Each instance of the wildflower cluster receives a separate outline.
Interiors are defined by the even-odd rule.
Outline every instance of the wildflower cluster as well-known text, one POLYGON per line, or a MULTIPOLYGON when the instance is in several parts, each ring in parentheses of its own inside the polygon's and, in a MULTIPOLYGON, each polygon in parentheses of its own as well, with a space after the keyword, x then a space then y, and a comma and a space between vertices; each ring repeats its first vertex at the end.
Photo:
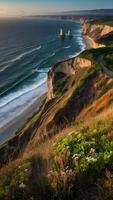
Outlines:
MULTIPOLYGON (((57 156, 57 160, 58 162, 58 158, 62 156, 65 151, 68 151, 68 158, 65 159, 67 160, 66 162, 68 166, 68 168, 74 170, 83 172, 86 171, 94 171, 98 172, 102 170, 107 166, 111 166, 113 162, 113 141, 112 141, 105 135, 93 135, 89 134, 79 133, 78 135, 74 134, 66 136, 60 140, 56 146, 55 147, 54 154, 55 152, 55 159, 57 156)), ((57 162, 56 166, 59 165, 59 169, 60 167, 60 163, 57 162)))

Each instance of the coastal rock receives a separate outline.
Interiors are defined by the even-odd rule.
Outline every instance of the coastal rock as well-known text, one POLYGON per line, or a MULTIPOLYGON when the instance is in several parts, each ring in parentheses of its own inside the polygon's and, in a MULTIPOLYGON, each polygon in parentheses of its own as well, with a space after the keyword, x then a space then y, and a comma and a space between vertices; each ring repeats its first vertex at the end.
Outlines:
POLYGON ((87 22, 83 24, 83 32, 84 34, 88 34, 91 38, 95 39, 99 39, 98 38, 103 36, 113 31, 113 27, 112 26, 104 25, 95 24, 89 23, 87 23, 87 22))
POLYGON ((59 73, 64 74, 65 78, 67 75, 67 77, 71 76, 76 75, 76 74, 78 70, 78 68, 91 67, 91 62, 90 60, 78 57, 77 57, 70 59, 56 64, 49 72, 48 75, 48 82, 47 80, 48 86, 48 96, 47 94, 48 100, 55 98, 53 97, 55 97, 55 93, 54 91, 56 87, 57 81, 55 77, 58 77, 57 79, 59 80, 59 73))
POLYGON ((53 98, 54 98, 53 89, 53 74, 51 70, 50 72, 48 72, 47 87, 48 85, 47 99, 50 100, 53 98))
POLYGON ((91 67, 91 63, 92 64, 90 60, 78 57, 76 58, 75 59, 74 64, 76 68, 77 66, 81 68, 86 67, 91 67))
POLYGON ((92 22, 87 22, 86 20, 82 19, 80 21, 83 26, 83 34, 87 37, 89 37, 88 40, 89 38, 92 48, 96 48, 103 47, 106 45, 100 44, 98 43, 99 39, 100 39, 108 34, 112 33, 113 31, 113 27, 108 25, 99 24, 95 24, 91 21, 92 22))

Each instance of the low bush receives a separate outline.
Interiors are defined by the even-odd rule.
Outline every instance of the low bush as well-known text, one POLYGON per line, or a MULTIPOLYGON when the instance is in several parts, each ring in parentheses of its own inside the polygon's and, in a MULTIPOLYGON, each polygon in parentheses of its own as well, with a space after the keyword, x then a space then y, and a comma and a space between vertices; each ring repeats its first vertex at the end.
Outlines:
POLYGON ((81 131, 81 132, 76 134, 74 133, 70 135, 65 136, 60 139, 55 146, 52 159, 53 167, 49 174, 49 179, 52 187, 54 191, 55 198, 62 199, 72 199, 76 196, 76 199, 95 199, 95 200, 99 199, 109 199, 107 196, 111 197, 112 192, 111 191, 112 186, 111 185, 113 182, 113 177, 111 183, 111 179, 106 179, 106 174, 105 176, 107 170, 112 171, 113 163, 113 141, 107 135, 103 135, 103 131, 99 131, 95 129, 92 133, 85 130, 81 131), (108 196, 108 188, 111 193, 108 196), (106 197, 104 195, 104 191, 106 191, 106 197), (100 190, 101 187, 101 192, 100 190))
MULTIPOLYGON (((68 152, 68 158, 66 167, 69 169, 75 170, 78 172, 87 172, 91 171, 94 172, 99 172, 109 165, 109 168, 112 164, 113 160, 113 141, 112 141, 105 135, 101 135, 95 134, 95 135, 79 133, 78 135, 74 134, 63 138, 59 141, 54 150, 54 154, 55 158, 56 161, 60 159, 58 159, 65 151, 68 152)), ((61 170, 62 166, 61 167, 59 162, 56 162, 55 163, 54 168, 57 172, 57 170, 61 170)))
POLYGON ((30 171, 30 163, 27 159, 27 161, 15 164, 13 165, 15 166, 10 166, 8 170, 6 172, 6 170, 0 174, 0 199, 12 199, 12 196, 15 200, 15 195, 21 196, 22 195, 23 197, 23 193, 29 194, 28 193, 28 179, 30 171))

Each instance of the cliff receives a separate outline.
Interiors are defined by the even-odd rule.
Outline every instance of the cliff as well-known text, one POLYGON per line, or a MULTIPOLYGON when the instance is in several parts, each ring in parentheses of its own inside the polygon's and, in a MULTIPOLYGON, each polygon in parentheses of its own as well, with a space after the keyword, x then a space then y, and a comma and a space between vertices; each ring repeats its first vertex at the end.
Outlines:
POLYGON ((89 38, 93 40, 93 48, 97 48, 107 44, 106 42, 108 38, 109 41, 109 36, 110 38, 112 34, 113 36, 113 26, 111 26, 104 24, 97 24, 97 23, 95 24, 91 21, 89 21, 89 22, 83 19, 80 20, 80 21, 83 26, 83 34, 89 36, 89 38))
POLYGON ((83 27, 83 32, 84 34, 88 34, 89 36, 95 40, 113 31, 113 27, 106 25, 100 25, 89 23, 88 22, 84 24, 83 27))
POLYGON ((60 78, 61 80, 59 84, 63 84, 61 83, 63 80, 63 75, 66 78, 67 77, 76 75, 77 72, 80 68, 91 67, 91 62, 90 60, 78 57, 71 59, 58 63, 54 66, 53 67, 48 74, 48 81, 47 79, 48 87, 48 100, 49 100, 55 97, 55 91, 58 86, 58 81, 60 78))
MULTIPOLYGON (((112 187, 113 183, 113 174, 112 170, 113 156, 113 90, 113 78, 111 77, 111 73, 107 73, 97 59, 98 55, 105 53, 105 48, 85 50, 77 57, 60 62, 53 66, 48 75, 48 91, 47 96, 39 110, 33 117, 26 122, 26 124, 17 131, 15 138, 9 141, 0 148, 0 199, 5 200, 14 200, 23 199, 27 200, 36 199, 45 200, 45 195, 47 200, 53 199, 51 200, 84 199, 94 200, 99 199, 112 199, 113 195, 112 187)), ((93 41, 95 37, 100 37, 100 32, 97 35, 97 28, 94 32, 90 33, 90 28, 86 27, 84 31, 93 41)), ((103 35, 104 31, 100 31, 103 35)))

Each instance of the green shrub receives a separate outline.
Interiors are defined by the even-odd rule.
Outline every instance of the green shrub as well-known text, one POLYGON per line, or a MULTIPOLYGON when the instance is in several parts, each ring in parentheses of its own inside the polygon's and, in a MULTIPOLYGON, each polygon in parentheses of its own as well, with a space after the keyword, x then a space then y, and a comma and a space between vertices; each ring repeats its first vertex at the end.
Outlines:
POLYGON ((104 65, 112 71, 113 69, 113 53, 108 53, 110 54, 106 54, 103 58, 104 65))
POLYGON ((87 187, 89 187, 89 191, 92 193, 93 199, 97 200, 107 200, 110 198, 102 198, 105 197, 111 197, 112 193, 112 187, 113 179, 107 177, 107 180, 105 174, 107 168, 110 172, 112 170, 113 162, 113 140, 107 136, 106 132, 108 131, 109 127, 104 126, 101 128, 99 128, 100 122, 97 127, 90 128, 86 128, 82 129, 80 133, 74 133, 67 135, 63 137, 55 144, 53 153, 52 162, 52 169, 48 175, 50 182, 54 192, 54 199, 81 199, 85 199, 84 194, 84 189, 86 193, 86 199, 88 199, 87 187), (107 192, 104 197, 104 191, 107 192), (110 191, 110 195, 108 194, 108 190, 110 191))
POLYGON ((13 192, 18 189, 18 190, 25 189, 26 189, 28 183, 29 171, 30 167, 30 163, 27 159, 27 161, 24 161, 20 163, 17 163, 17 165, 12 166, 11 169, 10 168, 6 174, 4 173, 5 174, 0 174, 0 199, 4 199, 7 198, 5 199, 11 198, 13 192))
POLYGON ((65 166, 69 169, 76 170, 74 171, 81 172, 99 172, 103 170, 108 166, 111 167, 113 160, 113 141, 111 141, 108 137, 108 136, 100 134, 96 134, 86 133, 88 134, 82 133, 78 133, 80 134, 74 134, 66 136, 60 140, 56 146, 55 145, 54 154, 55 162, 54 169, 59 170, 60 170, 60 164, 58 161, 60 156, 61 158, 63 154, 66 150, 68 153, 67 166, 65 166))
POLYGON ((96 63, 96 60, 99 55, 101 55, 106 52, 107 48, 108 47, 100 47, 102 48, 92 49, 86 50, 81 53, 80 56, 80 57, 91 60, 93 63, 96 63))

